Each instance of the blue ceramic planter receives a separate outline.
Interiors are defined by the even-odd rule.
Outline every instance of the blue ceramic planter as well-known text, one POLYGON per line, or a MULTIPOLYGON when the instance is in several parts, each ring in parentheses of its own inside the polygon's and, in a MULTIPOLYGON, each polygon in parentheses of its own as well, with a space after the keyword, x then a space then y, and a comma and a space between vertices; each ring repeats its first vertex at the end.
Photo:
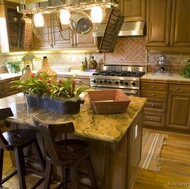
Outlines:
POLYGON ((80 100, 79 100, 75 102, 73 101, 65 101, 57 100, 45 97, 46 98, 39 97, 41 96, 36 96, 26 95, 27 101, 28 106, 31 107, 36 107, 49 110, 50 111, 56 112, 64 114, 75 114, 79 113, 80 109, 80 104, 82 104, 85 102, 80 100))

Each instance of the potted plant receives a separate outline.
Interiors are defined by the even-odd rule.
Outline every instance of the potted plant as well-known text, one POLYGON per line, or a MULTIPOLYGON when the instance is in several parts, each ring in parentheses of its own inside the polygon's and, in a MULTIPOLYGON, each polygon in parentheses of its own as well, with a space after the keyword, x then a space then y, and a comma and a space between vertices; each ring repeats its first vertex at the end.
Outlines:
POLYGON ((186 78, 190 78, 190 60, 187 61, 185 66, 181 68, 182 74, 181 72, 181 76, 186 78))
POLYGON ((3 64, 7 67, 7 68, 10 73, 17 73, 21 71, 20 65, 21 61, 8 61, 3 64))
POLYGON ((50 76, 45 73, 40 73, 35 75, 33 73, 28 79, 22 80, 16 80, 11 83, 14 83, 12 87, 15 88, 22 89, 22 91, 26 94, 27 102, 29 106, 34 106, 47 109, 53 111, 65 114, 74 114, 79 112, 80 110, 80 104, 85 102, 81 99, 80 94, 91 87, 87 86, 86 86, 82 84, 77 84, 75 80, 74 81, 73 76, 71 76, 67 79, 61 78, 63 79, 55 79, 55 77, 54 76, 50 76))

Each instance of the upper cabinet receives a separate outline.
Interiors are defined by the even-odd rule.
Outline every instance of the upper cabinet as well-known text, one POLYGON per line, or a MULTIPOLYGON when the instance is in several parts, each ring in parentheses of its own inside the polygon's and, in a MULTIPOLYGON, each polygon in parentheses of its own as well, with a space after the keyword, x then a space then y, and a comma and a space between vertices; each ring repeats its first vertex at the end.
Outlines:
POLYGON ((0 23, 1 27, 0 38, 0 51, 3 52, 18 51, 19 49, 18 44, 19 46, 19 38, 20 20, 22 16, 22 15, 18 13, 16 8, 18 4, 7 2, 6 3, 0 2, 0 23))
POLYGON ((53 50, 63 50, 86 49, 90 49, 95 50, 97 49, 97 45, 96 40, 92 35, 93 28, 92 27, 92 31, 88 33, 83 35, 82 34, 78 34, 72 31, 69 27, 69 25, 64 26, 60 27, 59 19, 57 14, 46 14, 45 16, 44 14, 45 22, 45 26, 43 27, 34 28, 33 41, 32 46, 32 50, 46 50, 44 49, 53 50))
POLYGON ((136 21, 145 20, 145 0, 119 0, 119 8, 122 13, 125 17, 125 20, 123 21, 136 21))
POLYGON ((190 48, 190 19, 188 19, 190 16, 190 1, 188 0, 147 0, 147 49, 150 50, 189 50, 190 48))

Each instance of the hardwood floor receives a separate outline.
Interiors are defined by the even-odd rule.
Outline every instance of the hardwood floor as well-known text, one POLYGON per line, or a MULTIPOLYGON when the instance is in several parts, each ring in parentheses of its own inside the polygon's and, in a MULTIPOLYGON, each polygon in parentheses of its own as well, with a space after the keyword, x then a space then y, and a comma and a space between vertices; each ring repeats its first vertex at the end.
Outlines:
MULTIPOLYGON (((166 144, 163 145, 161 152, 161 156, 163 160, 160 172, 156 172, 150 171, 144 169, 140 169, 133 189, 190 189, 190 135, 177 134, 171 133, 167 133, 169 137, 165 140, 166 144)), ((14 176, 14 178, 4 184, 4 186, 10 189, 19 189, 18 184, 17 176, 14 176)), ((39 178, 33 175, 27 175, 26 180, 28 188, 30 188, 31 184, 39 178)), ((4 174, 11 169, 11 163, 7 154, 7 158, 5 158, 4 167, 4 174)), ((43 184, 38 188, 38 189, 42 188, 43 184)))
POLYGON ((133 189, 190 189, 190 135, 177 134, 171 133, 167 133, 169 137, 165 140, 166 142, 167 143, 163 145, 161 152, 161 156, 163 159, 160 172, 153 172, 148 170, 142 169, 139 170, 137 178, 134 186, 133 189))

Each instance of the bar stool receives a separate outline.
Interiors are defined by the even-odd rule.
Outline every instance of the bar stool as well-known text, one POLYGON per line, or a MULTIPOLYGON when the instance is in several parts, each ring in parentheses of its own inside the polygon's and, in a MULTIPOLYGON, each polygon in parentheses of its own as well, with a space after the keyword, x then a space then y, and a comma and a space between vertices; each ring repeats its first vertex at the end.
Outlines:
POLYGON ((65 172, 69 166, 71 181, 72 189, 79 189, 78 169, 78 165, 83 159, 86 164, 90 178, 92 187, 94 189, 98 189, 98 187, 95 176, 89 153, 89 144, 84 141, 76 139, 64 139, 58 140, 58 136, 62 134, 66 134, 71 133, 75 131, 74 126, 72 122, 66 122, 58 124, 49 124, 42 121, 36 117, 37 116, 32 115, 33 122, 40 130, 44 140, 46 151, 46 167, 44 185, 44 189, 50 189, 52 172, 53 165, 61 167, 62 172, 61 181, 57 188, 60 188, 66 185, 67 186, 67 175, 65 172))
MULTIPOLYGON (((8 131, 2 133, 0 129, 0 187, 1 189, 3 183, 4 183, 17 173, 18 173, 18 176, 20 189, 26 189, 25 175, 26 173, 24 156, 23 151, 24 148, 30 145, 34 144, 36 154, 40 163, 41 167, 42 170, 45 171, 45 162, 38 143, 36 138, 36 134, 34 130, 30 129, 16 129, 8 131), (2 178, 3 176, 3 164, 4 150, 13 151, 15 156, 16 166, 16 170, 4 178, 2 178)), ((9 108, 3 108, 5 109, 0 109, 0 120, 1 122, 2 120, 5 125, 7 123, 3 120, 8 117, 13 116, 12 110, 9 108)), ((37 186, 43 182, 44 178, 43 176, 42 178, 37 181, 33 186, 32 188, 36 188, 37 186)))

